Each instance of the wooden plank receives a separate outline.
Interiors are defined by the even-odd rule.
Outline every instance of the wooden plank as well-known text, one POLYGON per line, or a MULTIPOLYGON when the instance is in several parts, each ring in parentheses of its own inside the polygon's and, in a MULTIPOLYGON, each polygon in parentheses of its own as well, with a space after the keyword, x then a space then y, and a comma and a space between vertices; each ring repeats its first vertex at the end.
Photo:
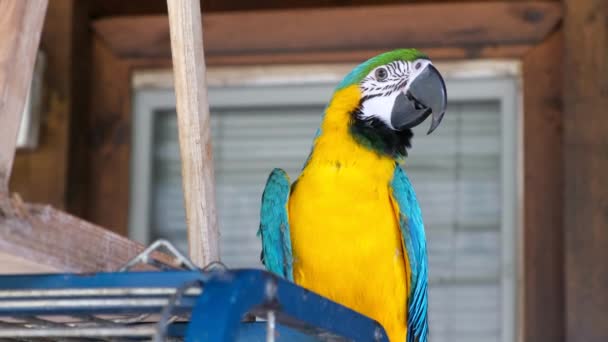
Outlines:
MULTIPOLYGON (((316 9, 212 13, 204 15, 206 53, 209 57, 230 58, 237 55, 254 56, 291 55, 295 56, 313 53, 340 53, 356 51, 375 51, 402 47, 435 48, 465 48, 473 52, 497 46, 530 46, 541 42, 556 26, 561 16, 561 6, 557 3, 533 2, 480 2, 476 3, 438 3, 316 9)), ((166 16, 144 16, 140 17, 120 17, 101 19, 94 22, 93 27, 114 53, 124 58, 167 58, 170 54, 170 47, 168 21, 166 16)), ((462 54, 462 50, 456 50, 455 54, 462 54)))
POLYGON ((17 135, 27 93, 31 82, 33 69, 39 43, 47 5, 47 0, 26 0, 18 1, 14 0, 0 2, 0 61, 0 120, 0 191, 7 192, 15 151, 17 135))
POLYGON ((86 222, 48 206, 26 204, 11 199, 11 212, 0 211, 0 273, 71 272, 115 271, 143 250, 143 246, 100 227, 86 222))
POLYGON ((563 90, 564 104, 563 127, 563 163, 565 254, 566 341, 608 341, 608 274, 606 264, 608 257, 608 134, 608 120, 605 112, 608 107, 608 36, 608 3, 604 0, 566 0, 564 21, 565 43, 565 57, 563 90))
POLYGON ((564 341, 563 254, 563 221, 562 136, 562 110, 561 91, 563 63, 563 33, 559 32, 549 37, 546 41, 532 49, 523 59, 524 133, 524 220, 523 239, 524 243, 523 258, 524 299, 523 314, 523 341, 564 341))
POLYGON ((219 234, 216 219, 214 178, 209 109, 207 95, 206 76, 200 8, 199 0, 168 0, 173 67, 177 108, 177 112, 184 198, 190 257, 197 265, 202 266, 219 259, 219 234))
POLYGON ((81 37, 91 34, 87 31, 79 28, 88 25, 85 8, 87 2, 72 0, 56 0, 49 3, 42 33, 40 45, 45 54, 47 67, 44 74, 45 85, 41 117, 45 119, 41 121, 39 145, 34 149, 18 150, 14 162, 10 185, 11 192, 18 192, 25 201, 50 204, 58 208, 64 208, 66 203, 67 180, 77 180, 76 175, 68 175, 68 158, 70 146, 70 127, 73 119, 78 120, 87 109, 81 103, 87 96, 83 93, 87 83, 82 80, 88 75, 88 68, 82 70, 81 66, 88 63, 88 47, 81 37))
MULTIPOLYGON (((288 1, 282 0, 259 0, 255 1, 247 0, 207 0, 201 3, 203 13, 216 12, 236 11, 289 9, 298 8, 317 8, 340 7, 374 5, 403 4, 404 0, 292 0, 288 1)), ((96 18, 111 16, 140 15, 167 14, 166 0, 105 0, 92 2, 91 15, 96 18)), ((430 3, 437 2, 437 0, 408 0, 407 3, 430 3)), ((443 0, 443 2, 448 2, 455 3, 469 1, 467 0, 443 0)), ((549 1, 557 2, 560 0, 532 0, 536 2, 549 1)), ((529 0, 510 0, 513 2, 532 2, 529 0)), ((479 2, 491 2, 496 0, 476 0, 479 2)))

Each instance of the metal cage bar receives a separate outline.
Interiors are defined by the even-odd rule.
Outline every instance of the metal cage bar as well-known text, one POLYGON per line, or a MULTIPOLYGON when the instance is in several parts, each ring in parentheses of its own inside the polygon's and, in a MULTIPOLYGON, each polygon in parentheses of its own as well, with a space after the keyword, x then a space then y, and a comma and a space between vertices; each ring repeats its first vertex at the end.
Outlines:
POLYGON ((266 324, 259 322, 242 322, 247 313, 264 319, 270 311, 276 318, 276 332, 271 331, 269 336, 291 336, 288 340, 302 340, 306 336, 319 340, 338 337, 354 341, 387 341, 385 332, 378 323, 347 308, 264 271, 248 270, 206 272, 195 270, 173 270, 161 272, 118 272, 114 273, 27 275, 0 276, 0 328, 0 338, 108 338, 124 337, 132 339, 151 338, 183 338, 187 341, 234 341, 252 335, 266 336, 266 324))

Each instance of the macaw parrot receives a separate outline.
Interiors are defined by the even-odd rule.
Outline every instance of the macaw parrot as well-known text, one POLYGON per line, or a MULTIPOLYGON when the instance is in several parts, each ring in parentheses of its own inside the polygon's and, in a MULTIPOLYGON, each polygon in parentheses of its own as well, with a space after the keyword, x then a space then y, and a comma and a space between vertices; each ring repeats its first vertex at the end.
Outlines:
POLYGON ((391 341, 426 342, 428 337, 427 294, 428 281, 426 241, 421 211, 413 187, 401 165, 405 158, 413 135, 411 128, 433 116, 428 135, 438 127, 446 110, 447 96, 444 80, 427 56, 414 49, 398 49, 373 57, 353 69, 337 87, 325 111, 311 151, 299 178, 292 184, 287 174, 281 169, 274 169, 269 176, 262 198, 259 234, 262 241, 262 261, 269 271, 374 319, 382 325, 391 341))

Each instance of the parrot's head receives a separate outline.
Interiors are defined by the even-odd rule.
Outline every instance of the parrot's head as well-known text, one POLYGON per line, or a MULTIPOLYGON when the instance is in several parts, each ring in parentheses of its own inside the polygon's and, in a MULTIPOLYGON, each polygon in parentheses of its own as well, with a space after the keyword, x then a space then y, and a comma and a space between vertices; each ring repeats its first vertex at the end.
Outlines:
POLYGON ((447 101, 446 87, 443 78, 427 56, 414 49, 399 49, 381 54, 366 61, 351 71, 339 85, 334 96, 334 102, 340 96, 354 98, 350 101, 343 99, 343 103, 351 103, 348 116, 350 132, 358 141, 380 152, 396 158, 404 157, 407 153, 406 148, 410 147, 410 140, 413 135, 411 129, 424 121, 430 115, 432 119, 427 135, 434 131, 440 123, 446 111, 447 101))

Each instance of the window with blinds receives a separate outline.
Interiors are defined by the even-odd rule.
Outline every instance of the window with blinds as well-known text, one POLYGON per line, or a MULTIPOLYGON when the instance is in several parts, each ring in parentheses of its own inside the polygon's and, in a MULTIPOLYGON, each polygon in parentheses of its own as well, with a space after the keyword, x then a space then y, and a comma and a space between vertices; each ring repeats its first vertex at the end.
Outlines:
MULTIPOLYGON (((425 219, 430 267, 430 313, 431 341, 469 342, 514 341, 513 306, 516 299, 512 290, 513 267, 512 252, 515 248, 511 234, 513 227, 505 227, 505 222, 514 222, 512 211, 505 209, 505 184, 506 170, 504 153, 515 148, 505 149, 505 134, 512 135, 513 124, 505 124, 505 107, 498 98, 467 96, 449 103, 449 109, 440 128, 429 137, 426 133, 428 122, 415 129, 415 136, 405 168, 416 189, 425 219)), ((222 88, 210 91, 218 219, 220 227, 222 261, 231 267, 260 267, 260 242, 257 237, 260 201, 267 176, 273 167, 282 167, 295 181, 310 150, 311 143, 331 89, 328 85, 321 85, 319 93, 329 90, 321 100, 290 104, 284 99, 275 103, 254 103, 260 94, 250 93, 235 106, 222 99, 222 88), (254 105, 246 105, 248 96, 252 96, 254 105)), ((147 185, 148 208, 138 213, 146 216, 146 227, 131 227, 146 230, 146 242, 163 237, 173 242, 185 252, 187 247, 176 118, 171 92, 167 89, 166 103, 145 106, 147 122, 149 147, 144 149, 148 157, 135 156, 139 163, 150 169, 147 185)), ((298 88, 282 89, 293 92, 297 98, 298 88)))

